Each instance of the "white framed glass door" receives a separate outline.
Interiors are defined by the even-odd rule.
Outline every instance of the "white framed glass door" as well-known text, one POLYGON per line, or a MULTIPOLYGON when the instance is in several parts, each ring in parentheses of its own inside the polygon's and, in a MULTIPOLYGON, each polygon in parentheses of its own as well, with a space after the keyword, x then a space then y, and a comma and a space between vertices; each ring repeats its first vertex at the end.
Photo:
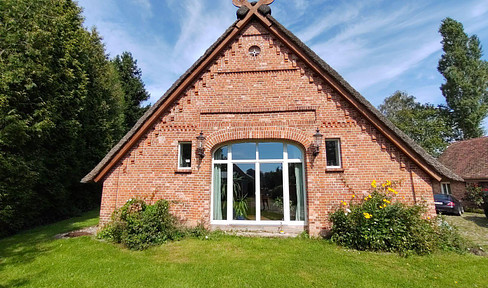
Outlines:
POLYGON ((283 142, 242 142, 225 145, 217 149, 213 155, 212 196, 212 224, 292 224, 297 225, 304 224, 306 217, 306 197, 304 181, 303 156, 303 151, 294 144, 283 142))

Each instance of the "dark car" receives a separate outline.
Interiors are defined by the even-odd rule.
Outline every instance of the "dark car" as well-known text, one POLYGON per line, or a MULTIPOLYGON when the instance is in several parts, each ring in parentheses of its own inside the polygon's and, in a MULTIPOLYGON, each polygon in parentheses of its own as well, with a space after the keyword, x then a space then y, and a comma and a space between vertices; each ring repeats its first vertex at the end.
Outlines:
POLYGON ((451 195, 445 194, 435 194, 434 197, 435 204, 435 208, 437 213, 451 213, 460 216, 464 213, 464 209, 461 203, 456 198, 451 195))

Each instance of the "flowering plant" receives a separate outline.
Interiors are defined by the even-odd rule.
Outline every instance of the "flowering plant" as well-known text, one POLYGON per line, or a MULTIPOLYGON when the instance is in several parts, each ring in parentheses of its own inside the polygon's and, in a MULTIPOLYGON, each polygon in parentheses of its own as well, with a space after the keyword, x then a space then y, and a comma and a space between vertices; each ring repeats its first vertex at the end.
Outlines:
POLYGON ((393 182, 388 180, 382 183, 373 180, 371 184, 371 189, 361 197, 351 196, 350 202, 342 201, 337 210, 329 217, 333 223, 332 232, 332 240, 346 247, 362 250, 397 252, 401 254, 408 254, 412 252, 419 254, 429 253, 433 250, 435 234, 433 228, 433 220, 423 218, 425 210, 425 205, 406 205, 398 201, 397 186, 401 185, 400 181, 393 182))

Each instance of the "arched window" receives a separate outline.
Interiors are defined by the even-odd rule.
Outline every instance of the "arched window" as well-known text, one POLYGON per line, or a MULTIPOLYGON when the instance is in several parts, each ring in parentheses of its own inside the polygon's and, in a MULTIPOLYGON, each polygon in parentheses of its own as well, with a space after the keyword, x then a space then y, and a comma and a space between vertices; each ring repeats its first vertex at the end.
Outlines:
POLYGON ((293 144, 280 142, 246 142, 242 143, 235 143, 220 147, 215 152, 213 156, 212 223, 235 223, 252 222, 256 224, 302 224, 305 220, 305 198, 303 155, 302 150, 293 144))

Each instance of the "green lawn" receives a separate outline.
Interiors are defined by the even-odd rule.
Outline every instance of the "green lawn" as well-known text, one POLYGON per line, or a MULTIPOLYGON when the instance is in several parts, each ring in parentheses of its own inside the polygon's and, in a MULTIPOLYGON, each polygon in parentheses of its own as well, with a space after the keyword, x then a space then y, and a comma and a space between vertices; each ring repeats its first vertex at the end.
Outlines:
POLYGON ((478 213, 470 213, 466 212, 462 217, 456 216, 446 216, 447 221, 457 227, 459 231, 466 239, 483 248, 484 251, 488 252, 488 220, 484 214, 478 213))
POLYGON ((485 275, 488 270, 488 258, 471 255, 460 255, 453 253, 439 253, 431 256, 403 258, 393 254, 361 252, 343 249, 323 240, 297 239, 244 238, 231 236, 213 235, 207 240, 191 239, 171 243, 141 252, 130 251, 88 236, 69 239, 52 239, 55 234, 93 225, 98 221, 96 212, 91 212, 81 217, 42 227, 0 240, 0 287, 488 287, 488 281, 485 275))

